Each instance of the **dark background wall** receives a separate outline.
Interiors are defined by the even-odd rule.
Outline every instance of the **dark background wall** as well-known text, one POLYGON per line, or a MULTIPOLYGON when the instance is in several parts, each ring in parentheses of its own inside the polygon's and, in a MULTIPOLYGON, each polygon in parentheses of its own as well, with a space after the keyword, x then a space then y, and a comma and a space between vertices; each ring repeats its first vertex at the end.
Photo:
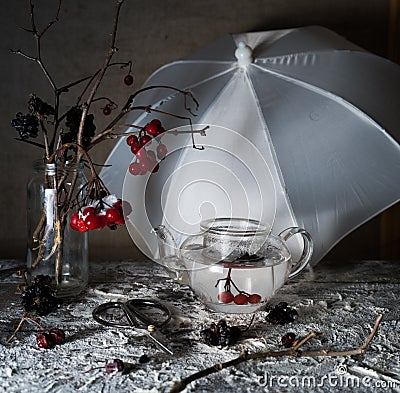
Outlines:
MULTIPOLYGON (((144 1, 126 0, 121 16, 118 34, 119 51, 114 60, 122 61, 132 59, 135 77, 135 88, 139 87, 152 72, 164 64, 187 55, 224 34, 322 24, 372 52, 385 57, 399 52, 395 22, 399 18, 398 0, 223 0, 148 0, 144 1)), ((36 148, 13 140, 15 133, 9 123, 17 111, 25 111, 27 98, 32 91, 45 99, 51 100, 51 92, 38 66, 26 59, 10 53, 9 49, 21 49, 28 53, 34 53, 34 42, 30 34, 20 28, 29 26, 28 0, 13 0, 2 4, 0 30, 0 58, 1 62, 0 83, 2 93, 0 101, 1 141, 0 166, 0 258, 24 258, 26 237, 25 218, 26 195, 25 188, 31 173, 31 162, 41 154, 36 148)), ((108 41, 114 6, 114 1, 82 0, 64 0, 59 21, 43 39, 43 56, 50 71, 60 85, 77 79, 90 73, 101 65, 108 41)), ((383 255, 386 249, 395 249, 385 255, 400 259, 398 248, 392 246, 399 243, 398 232, 394 236, 391 229, 395 225, 397 212, 393 209, 383 217, 379 216, 353 233, 335 248, 328 258, 359 258, 376 259, 383 255), (383 227, 392 234, 382 240, 383 227)), ((124 228, 115 232, 91 233, 90 240, 91 258, 132 257, 138 253, 124 228)), ((120 72, 111 71, 101 92, 122 104, 132 90, 122 84, 120 72)), ((43 27, 54 16, 57 0, 36 0, 35 6, 39 22, 43 27)), ((102 163, 113 145, 105 143, 95 151, 95 161, 102 163)), ((102 121, 101 108, 95 114, 100 129, 102 121)), ((71 92, 71 98, 76 97, 76 92, 71 92)))

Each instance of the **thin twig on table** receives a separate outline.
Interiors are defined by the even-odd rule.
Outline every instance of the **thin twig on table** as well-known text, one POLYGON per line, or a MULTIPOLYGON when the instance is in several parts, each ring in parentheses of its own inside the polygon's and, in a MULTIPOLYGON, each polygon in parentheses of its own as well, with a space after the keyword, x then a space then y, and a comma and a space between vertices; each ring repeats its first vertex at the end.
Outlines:
POLYGON ((301 351, 300 348, 312 338, 323 335, 323 333, 311 332, 306 337, 299 341, 296 345, 289 349, 280 351, 273 351, 261 352, 250 354, 245 350, 242 351, 238 357, 223 363, 218 363, 210 367, 195 373, 179 381, 175 381, 169 393, 175 393, 183 391, 191 382, 210 375, 226 368, 237 365, 243 362, 250 360, 262 359, 274 357, 275 358, 286 356, 298 357, 339 356, 348 356, 357 355, 365 353, 369 344, 377 332, 380 323, 382 319, 382 315, 378 315, 370 334, 362 345, 356 349, 340 351, 333 351, 325 349, 310 351, 301 351))

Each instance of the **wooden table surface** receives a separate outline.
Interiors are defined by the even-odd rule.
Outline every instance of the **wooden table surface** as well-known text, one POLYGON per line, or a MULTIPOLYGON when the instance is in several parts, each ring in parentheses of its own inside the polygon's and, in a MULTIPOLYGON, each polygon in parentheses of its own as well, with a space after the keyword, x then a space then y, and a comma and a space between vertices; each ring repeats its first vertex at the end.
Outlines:
MULTIPOLYGON (((16 290, 16 276, 1 277, 0 298, 0 392, 168 392, 174 382, 202 369, 237 357, 245 347, 249 353, 282 349, 279 338, 289 330, 302 337, 312 331, 323 332, 325 336, 311 340, 304 348, 345 350, 359 347, 369 334, 378 314, 383 314, 382 322, 366 354, 362 356, 301 358, 286 357, 249 361, 193 382, 187 387, 186 392, 348 392, 400 392, 400 261, 373 261, 323 262, 293 281, 285 285, 271 301, 271 307, 283 300, 299 312, 299 320, 288 325, 274 325, 266 321, 267 310, 256 313, 254 323, 237 345, 222 349, 208 346, 199 340, 199 331, 224 317, 230 325, 246 325, 250 317, 212 313, 205 309, 188 287, 181 286, 169 278, 160 266, 150 261, 111 261, 91 264, 90 284, 81 296, 65 304, 53 314, 41 318, 42 326, 63 328, 67 334, 65 343, 49 350, 37 348, 35 336, 38 329, 27 323, 11 343, 6 346, 6 341, 18 323, 23 311, 16 290), (94 307, 108 300, 125 300, 136 297, 147 297, 159 299, 173 311, 173 320, 165 330, 174 350, 173 356, 163 353, 143 336, 131 330, 104 327, 93 320, 91 313, 94 307), (105 363, 116 358, 131 365, 130 373, 105 374, 105 363), (150 357, 149 363, 139 364, 138 359, 144 353, 150 357)), ((0 261, 0 270, 8 267, 16 261, 0 261)))

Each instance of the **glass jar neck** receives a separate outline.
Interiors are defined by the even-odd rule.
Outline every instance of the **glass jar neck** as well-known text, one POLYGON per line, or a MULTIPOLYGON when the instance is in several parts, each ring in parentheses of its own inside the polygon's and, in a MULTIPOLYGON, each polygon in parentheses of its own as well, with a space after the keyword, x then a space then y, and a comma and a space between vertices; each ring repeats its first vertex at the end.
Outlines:
POLYGON ((47 175, 52 176, 63 173, 68 172, 83 172, 84 164, 82 163, 78 164, 74 162, 65 161, 64 163, 60 162, 47 163, 41 159, 33 162, 33 169, 37 172, 43 172, 47 175))

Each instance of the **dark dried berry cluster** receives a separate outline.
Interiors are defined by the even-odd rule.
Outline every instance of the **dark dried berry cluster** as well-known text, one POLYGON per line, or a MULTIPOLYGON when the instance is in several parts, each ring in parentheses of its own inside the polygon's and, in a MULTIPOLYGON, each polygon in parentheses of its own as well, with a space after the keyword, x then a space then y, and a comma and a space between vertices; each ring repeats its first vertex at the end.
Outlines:
POLYGON ((225 347, 225 346, 234 345, 240 338, 242 334, 242 330, 237 326, 228 326, 225 320, 220 320, 217 324, 213 323, 209 326, 211 327, 205 329, 200 332, 201 337, 207 345, 225 347))
MULTIPOLYGON (((73 107, 67 112, 65 125, 69 128, 70 131, 62 134, 61 136, 62 140, 62 143, 76 143, 77 141, 78 133, 82 115, 82 109, 77 106, 73 107)), ((95 133, 96 127, 94 124, 94 118, 93 114, 88 114, 85 119, 83 131, 83 136, 82 143, 83 147, 87 147, 95 133)))
POLYGON ((38 129, 39 123, 37 119, 34 115, 30 114, 25 115, 24 116, 22 112, 18 112, 13 120, 12 119, 11 125, 18 131, 20 138, 25 139, 32 138, 36 138, 38 134, 38 129))
POLYGON ((58 299, 55 296, 56 291, 50 276, 39 275, 34 278, 33 282, 29 285, 21 295, 22 300, 22 304, 26 311, 34 311, 41 316, 46 315, 53 311, 58 307, 59 303, 58 299))
POLYGON ((148 363, 150 361, 150 357, 146 354, 142 354, 144 355, 141 355, 138 362, 141 364, 148 363))
POLYGON ((39 348, 49 349, 54 347, 56 345, 62 344, 65 338, 65 334, 63 330, 57 328, 53 328, 48 331, 42 332, 38 334, 36 338, 37 342, 39 348))
POLYGON ((55 111, 53 107, 40 99, 40 98, 33 94, 32 94, 28 102, 28 108, 29 112, 38 116, 46 118, 47 116, 54 115, 55 111))
POLYGON ((269 313, 267 316, 267 321, 276 324, 280 324, 282 325, 293 322, 298 318, 298 312, 294 309, 288 306, 289 305, 285 302, 281 302, 275 306, 269 313))

